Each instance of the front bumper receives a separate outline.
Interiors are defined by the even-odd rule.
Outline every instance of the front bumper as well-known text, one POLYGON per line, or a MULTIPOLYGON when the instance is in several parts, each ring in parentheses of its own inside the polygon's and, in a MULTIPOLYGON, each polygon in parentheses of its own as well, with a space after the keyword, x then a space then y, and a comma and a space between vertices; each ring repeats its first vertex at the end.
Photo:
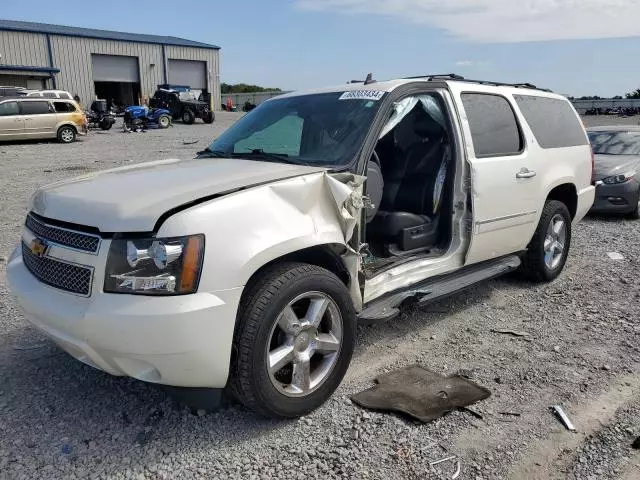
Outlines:
POLYGON ((7 277, 9 285, 30 322, 76 359, 113 375, 126 375, 143 381, 183 387, 223 388, 227 381, 236 314, 242 288, 172 297, 158 297, 103 293, 100 284, 102 276, 98 274, 94 283, 93 294, 89 297, 80 297, 43 284, 26 269, 19 250, 11 258, 7 266, 7 277))
POLYGON ((640 199, 640 183, 633 179, 624 183, 611 185, 603 184, 596 186, 596 195, 594 203, 590 211, 593 213, 620 213, 622 214, 629 213, 635 210, 640 199))

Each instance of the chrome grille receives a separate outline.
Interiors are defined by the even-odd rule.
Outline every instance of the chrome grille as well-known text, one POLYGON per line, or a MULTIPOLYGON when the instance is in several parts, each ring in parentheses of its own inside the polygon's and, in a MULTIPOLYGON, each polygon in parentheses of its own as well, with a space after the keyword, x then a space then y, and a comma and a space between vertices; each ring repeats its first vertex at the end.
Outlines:
POLYGON ((29 213, 25 223, 26 227, 38 236, 48 241, 79 250, 92 253, 97 253, 100 242, 100 237, 96 235, 87 234, 47 224, 37 218, 29 213))
POLYGON ((38 256, 31 252, 30 248, 23 241, 22 246, 22 251, 23 261, 28 270, 39 280, 44 283, 59 289, 85 296, 89 296, 91 292, 92 269, 55 260, 50 258, 38 256))

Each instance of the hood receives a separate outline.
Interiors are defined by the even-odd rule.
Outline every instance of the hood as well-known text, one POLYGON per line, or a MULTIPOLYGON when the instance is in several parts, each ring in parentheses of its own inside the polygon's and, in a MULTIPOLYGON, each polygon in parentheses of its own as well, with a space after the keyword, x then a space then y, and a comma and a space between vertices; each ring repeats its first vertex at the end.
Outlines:
POLYGON ((602 179, 610 176, 632 172, 640 172, 640 156, 632 155, 619 155, 597 154, 595 156, 595 165, 594 180, 602 180, 602 179))
POLYGON ((32 197, 31 210, 44 217, 97 228, 102 232, 151 232, 160 216, 170 210, 204 198, 266 183, 326 170, 322 168, 237 159, 213 158, 186 160, 167 160, 144 163, 99 172, 41 187, 32 197))

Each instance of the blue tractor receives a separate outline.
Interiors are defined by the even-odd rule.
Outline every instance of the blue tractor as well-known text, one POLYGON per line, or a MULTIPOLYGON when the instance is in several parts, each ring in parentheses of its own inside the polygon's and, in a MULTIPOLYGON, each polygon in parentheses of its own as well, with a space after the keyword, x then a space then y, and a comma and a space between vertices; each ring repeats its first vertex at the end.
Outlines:
POLYGON ((151 108, 144 106, 130 106, 125 109, 123 127, 124 132, 140 131, 144 131, 150 128, 156 128, 167 129, 171 124, 171 115, 169 110, 161 108, 151 108))

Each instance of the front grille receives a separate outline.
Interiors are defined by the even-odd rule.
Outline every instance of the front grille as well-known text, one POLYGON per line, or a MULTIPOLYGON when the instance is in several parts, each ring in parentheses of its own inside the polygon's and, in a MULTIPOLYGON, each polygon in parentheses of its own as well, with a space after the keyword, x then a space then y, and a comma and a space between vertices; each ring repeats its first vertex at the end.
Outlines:
POLYGON ((55 260, 50 258, 38 256, 32 253, 28 246, 23 241, 22 246, 22 251, 23 261, 28 270, 39 280, 44 283, 56 288, 81 295, 89 296, 91 292, 92 269, 71 264, 55 260))
POLYGON ((31 214, 29 214, 25 223, 26 227, 39 237, 52 242, 79 250, 94 253, 98 251, 100 240, 99 236, 82 233, 47 224, 41 221, 31 214))

